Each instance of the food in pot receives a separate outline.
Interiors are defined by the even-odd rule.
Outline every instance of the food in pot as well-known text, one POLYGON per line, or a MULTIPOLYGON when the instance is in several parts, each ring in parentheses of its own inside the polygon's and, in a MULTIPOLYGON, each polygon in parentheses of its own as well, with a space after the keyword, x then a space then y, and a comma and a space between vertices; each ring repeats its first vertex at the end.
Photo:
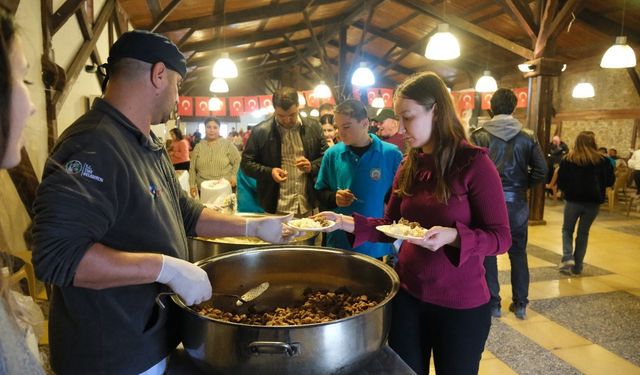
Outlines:
POLYGON ((307 228, 312 229, 317 229, 326 227, 330 225, 329 221, 323 218, 318 218, 314 219, 308 218, 298 219, 290 220, 289 223, 292 226, 303 229, 307 228))
POLYGON ((201 306, 195 309, 200 314, 214 319, 238 323, 254 325, 277 326, 302 325, 328 322, 358 314, 375 306, 380 302, 365 295, 354 296, 345 288, 341 288, 333 292, 321 291, 313 292, 309 290, 305 291, 305 300, 302 305, 293 307, 279 307, 272 311, 261 313, 238 314, 229 312, 225 312, 217 308, 209 306, 201 306))
POLYGON ((423 237, 426 232, 426 229, 422 227, 419 223, 410 221, 406 219, 402 218, 397 222, 399 223, 394 223, 389 226, 389 230, 393 233, 399 235, 406 236, 419 237, 423 237))

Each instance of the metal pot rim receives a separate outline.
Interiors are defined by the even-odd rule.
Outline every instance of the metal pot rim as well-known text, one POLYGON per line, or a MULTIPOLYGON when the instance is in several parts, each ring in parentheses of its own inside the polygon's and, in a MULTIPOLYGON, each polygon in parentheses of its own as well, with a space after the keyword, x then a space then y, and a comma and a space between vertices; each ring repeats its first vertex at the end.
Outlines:
POLYGON ((379 302, 376 306, 356 315, 334 320, 328 322, 296 325, 286 325, 274 326, 254 325, 232 322, 210 318, 202 315, 185 305, 181 298, 175 294, 171 297, 174 303, 187 312, 199 319, 232 326, 247 327, 263 329, 280 329, 284 328, 291 329, 323 326, 346 321, 357 318, 363 315, 385 307, 398 292, 400 283, 398 274, 388 265, 366 255, 348 250, 332 248, 316 247, 297 245, 273 245, 275 246, 258 247, 238 250, 215 256, 204 259, 195 263, 196 266, 202 267, 207 264, 218 261, 225 258, 237 256, 244 253, 271 251, 278 251, 296 249, 301 249, 339 254, 358 258, 361 260, 374 265, 382 269, 389 277, 392 283, 392 287, 383 300, 379 302))

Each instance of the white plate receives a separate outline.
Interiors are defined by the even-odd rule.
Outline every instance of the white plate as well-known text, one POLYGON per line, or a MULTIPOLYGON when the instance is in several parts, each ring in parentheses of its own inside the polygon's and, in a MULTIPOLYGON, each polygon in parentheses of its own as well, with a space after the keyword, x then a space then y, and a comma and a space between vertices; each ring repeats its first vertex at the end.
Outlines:
POLYGON ((391 225, 378 225, 380 226, 376 226, 376 229, 381 232, 388 236, 393 238, 405 240, 409 239, 418 240, 422 239, 424 237, 419 237, 406 235, 398 234, 391 231, 391 225))
POLYGON ((337 224, 333 221, 329 220, 326 221, 330 224, 329 225, 319 228, 303 228, 295 225, 295 222, 299 219, 295 219, 288 222, 289 223, 286 224, 292 228, 302 231, 318 232, 322 232, 336 225, 337 224))

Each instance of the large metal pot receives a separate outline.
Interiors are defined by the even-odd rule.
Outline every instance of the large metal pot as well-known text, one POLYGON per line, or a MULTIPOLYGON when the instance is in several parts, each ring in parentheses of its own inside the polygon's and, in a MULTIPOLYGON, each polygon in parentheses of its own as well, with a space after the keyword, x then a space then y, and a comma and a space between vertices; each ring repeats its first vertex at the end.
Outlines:
POLYGON ((389 302, 398 291, 399 279, 393 269, 378 260, 349 251, 305 246, 273 246, 257 249, 249 249, 225 254, 196 263, 208 273, 216 292, 238 294, 267 280, 272 286, 255 301, 255 308, 286 306, 301 298, 305 288, 333 290, 344 286, 355 294, 363 294, 383 300, 377 306, 355 316, 320 324, 289 326, 259 326, 227 322, 204 317, 188 307, 175 295, 172 300, 181 308, 181 334, 186 351, 205 371, 222 374, 347 374, 362 368, 382 346, 388 334, 391 308, 389 302))
MULTIPOLYGON (((233 251, 251 248, 264 247, 273 245, 254 237, 188 237, 189 261, 194 262, 214 256, 233 251)), ((306 232, 301 236, 294 239, 291 243, 293 245, 305 245, 314 246, 319 232, 306 232)), ((268 214, 237 213, 238 215, 248 217, 256 217, 273 216, 268 214)))

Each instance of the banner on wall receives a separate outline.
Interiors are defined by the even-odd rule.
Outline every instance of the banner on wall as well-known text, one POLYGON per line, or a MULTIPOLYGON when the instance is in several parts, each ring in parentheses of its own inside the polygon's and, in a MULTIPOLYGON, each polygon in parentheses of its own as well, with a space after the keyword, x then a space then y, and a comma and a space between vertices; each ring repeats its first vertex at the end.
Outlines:
POLYGON ((181 96, 179 97, 178 108, 178 115, 183 116, 193 116, 194 109, 193 106, 193 97, 181 96))
POLYGON ((271 105, 272 107, 272 96, 270 95, 264 95, 262 96, 258 96, 258 97, 260 108, 269 108, 271 105))
POLYGON ((239 96, 241 97, 229 97, 229 112, 230 116, 239 116, 244 113, 244 97, 239 96))
POLYGON ((258 110, 259 108, 259 100, 257 96, 252 96, 246 97, 245 95, 244 100, 244 112, 248 112, 250 113, 258 110))
POLYGON ((526 108, 528 104, 528 89, 526 88, 514 88, 513 91, 515 94, 517 98, 517 108, 526 108))
POLYGON ((384 107, 389 108, 393 106, 393 89, 377 88, 368 88, 367 91, 368 104, 371 105, 374 99, 379 96, 383 97, 384 103, 384 107))
POLYGON ((208 104, 210 98, 208 97, 195 97, 195 116, 198 116, 205 117, 210 115, 208 104))
POLYGON ((211 111, 211 113, 213 116, 220 117, 225 117, 227 113, 227 99, 223 97, 224 98, 217 97, 220 101, 221 106, 219 110, 215 111, 211 111))

